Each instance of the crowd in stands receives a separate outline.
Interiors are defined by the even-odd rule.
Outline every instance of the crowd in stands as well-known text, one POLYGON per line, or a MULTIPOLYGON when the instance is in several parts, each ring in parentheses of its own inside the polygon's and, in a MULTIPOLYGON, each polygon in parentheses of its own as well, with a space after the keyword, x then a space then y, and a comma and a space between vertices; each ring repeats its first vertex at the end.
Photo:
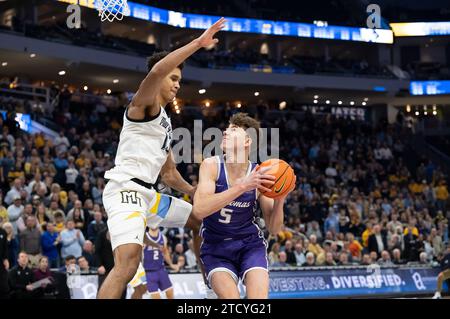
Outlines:
MULTIPOLYGON (((263 127, 276 127, 280 129, 280 154, 294 169, 297 176, 297 187, 289 197, 285 206, 285 228, 277 235, 266 234, 269 243, 268 254, 271 267, 300 267, 379 264, 387 266, 410 263, 431 264, 440 260, 448 237, 448 196, 447 178, 442 168, 414 153, 407 141, 409 132, 404 127, 382 123, 374 127, 370 123, 297 112, 281 112, 274 116, 266 108, 244 107, 238 111, 245 111, 261 120, 263 127)), ((18 295, 44 294, 52 286, 45 280, 37 291, 30 286, 36 280, 51 277, 50 268, 68 272, 76 263, 82 271, 103 274, 112 268, 112 260, 106 222, 107 217, 102 204, 102 193, 105 186, 104 172, 112 167, 119 136, 124 109, 72 102, 70 93, 60 92, 59 102, 51 116, 54 125, 60 128, 59 136, 52 140, 41 133, 29 134, 21 131, 13 116, 16 106, 13 99, 1 106, 9 115, 0 121, 1 134, 0 141, 0 225, 7 233, 10 269, 19 270, 11 273, 10 281, 18 295)), ((191 232, 187 228, 164 229, 173 262, 183 271, 197 267, 192 249, 191 232)), ((206 126, 224 128, 230 115, 238 110, 227 106, 208 118, 199 113, 206 126)), ((181 163, 178 167, 183 176, 194 186, 198 182, 198 164, 181 163)), ((183 126, 191 128, 193 118, 187 114, 171 114, 174 128, 183 126)), ((159 187, 162 191, 191 200, 187 195, 177 193, 167 188, 159 187)))

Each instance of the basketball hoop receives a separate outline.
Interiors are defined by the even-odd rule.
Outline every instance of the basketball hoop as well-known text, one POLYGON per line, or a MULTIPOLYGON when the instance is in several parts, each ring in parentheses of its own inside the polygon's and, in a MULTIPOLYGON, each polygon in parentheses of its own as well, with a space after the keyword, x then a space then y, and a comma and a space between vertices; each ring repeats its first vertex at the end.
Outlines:
POLYGON ((115 19, 121 21, 124 16, 128 16, 130 14, 130 10, 126 0, 98 0, 99 6, 98 10, 101 17, 101 21, 103 22, 107 20, 112 23, 115 19))

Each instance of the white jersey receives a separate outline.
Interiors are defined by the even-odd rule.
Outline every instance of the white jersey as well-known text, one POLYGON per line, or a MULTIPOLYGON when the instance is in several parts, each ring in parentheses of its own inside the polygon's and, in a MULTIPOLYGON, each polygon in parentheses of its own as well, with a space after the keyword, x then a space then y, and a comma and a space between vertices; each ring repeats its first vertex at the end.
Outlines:
POLYGON ((115 160, 115 167, 105 172, 105 178, 119 182, 123 182, 134 178, 138 178, 144 182, 154 184, 156 181, 162 167, 168 156, 172 139, 172 128, 170 120, 162 106, 159 115, 155 118, 149 118, 139 121, 129 119, 127 115, 128 108, 125 110, 122 130, 120 134, 120 139, 115 160))

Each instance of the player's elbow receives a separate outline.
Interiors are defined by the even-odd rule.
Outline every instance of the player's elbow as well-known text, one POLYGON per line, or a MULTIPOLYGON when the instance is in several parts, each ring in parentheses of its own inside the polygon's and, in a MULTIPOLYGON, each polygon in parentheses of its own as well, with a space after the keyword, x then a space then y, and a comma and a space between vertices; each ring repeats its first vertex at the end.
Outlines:
POLYGON ((192 211, 192 215, 197 219, 201 221, 202 220, 210 215, 212 213, 207 209, 207 205, 204 205, 194 198, 193 206, 192 211))

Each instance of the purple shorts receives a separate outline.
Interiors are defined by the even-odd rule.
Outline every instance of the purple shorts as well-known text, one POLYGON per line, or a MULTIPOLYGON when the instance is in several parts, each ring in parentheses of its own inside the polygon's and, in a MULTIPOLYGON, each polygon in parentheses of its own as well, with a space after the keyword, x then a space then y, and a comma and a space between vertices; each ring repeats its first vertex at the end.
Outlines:
POLYGON ((148 292, 153 293, 160 291, 158 290, 164 291, 172 287, 172 284, 169 278, 169 276, 165 268, 162 268, 158 270, 148 271, 146 272, 147 286, 147 288, 148 292))
POLYGON ((257 235, 253 235, 242 239, 237 239, 227 240, 216 243, 209 243, 203 242, 201 248, 200 257, 204 266, 209 285, 212 273, 219 271, 225 271, 229 273, 238 284, 239 279, 244 280, 247 272, 254 268, 268 269, 267 249, 265 240, 257 235))

